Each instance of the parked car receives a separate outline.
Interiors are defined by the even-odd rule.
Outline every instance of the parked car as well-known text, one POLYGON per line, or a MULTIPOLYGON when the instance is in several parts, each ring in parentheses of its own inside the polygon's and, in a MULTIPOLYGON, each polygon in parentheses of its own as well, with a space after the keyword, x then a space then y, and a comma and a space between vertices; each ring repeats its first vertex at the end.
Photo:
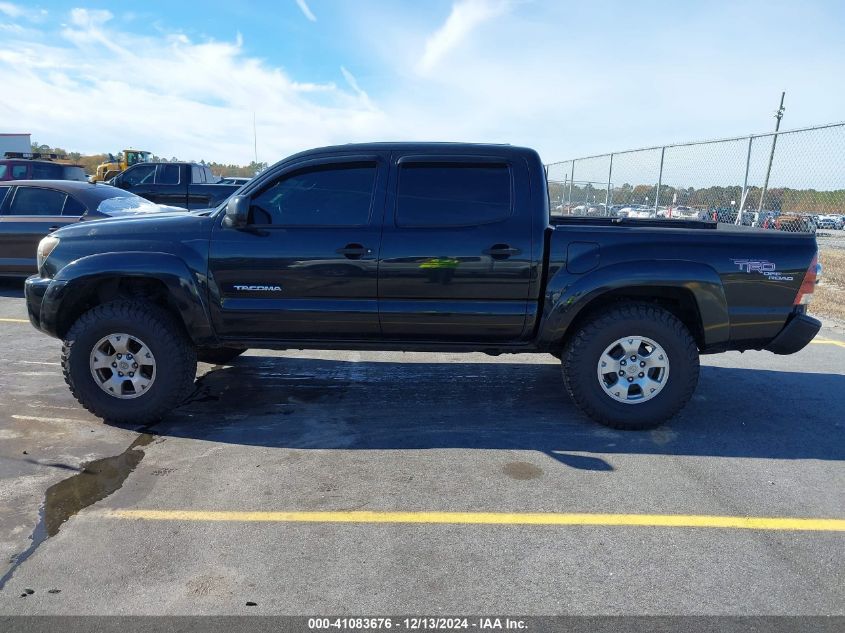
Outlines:
POLYGON ((196 163, 163 163, 147 162, 132 166, 110 180, 108 183, 159 204, 180 207, 187 209, 200 209, 218 206, 241 187, 236 184, 221 184, 219 178, 213 175, 208 166, 196 163))
POLYGON ((774 228, 781 231, 815 233, 817 226, 813 216, 797 213, 781 213, 774 221, 774 228))
POLYGON ((95 235, 84 226, 67 226, 41 242, 38 274, 26 280, 27 311, 35 327, 66 342, 61 365, 73 395, 94 414, 120 423, 145 424, 166 415, 191 392, 199 359, 228 362, 247 348, 420 350, 501 353, 551 353, 562 360, 565 387, 573 402, 595 420, 618 428, 637 429, 659 426, 689 401, 699 377, 699 354, 758 348, 789 355, 805 347, 822 325, 805 313, 818 273, 816 237, 696 221, 551 215, 542 159, 533 150, 505 145, 381 143, 320 148, 295 155, 266 170, 218 209, 197 213, 99 221, 95 235))
POLYGON ((0 182, 0 276, 26 276, 36 271, 36 252, 39 241, 51 232, 84 219, 95 219, 135 213, 159 212, 167 210, 130 193, 101 183, 97 184, 75 181, 32 180, 0 182))
POLYGON ((87 181, 87 177, 82 166, 56 162, 51 160, 44 160, 19 157, 15 158, 0 158, 0 182, 15 180, 60 180, 87 181))
POLYGON ((817 227, 820 229, 829 229, 842 230, 845 223, 842 216, 836 215, 821 215, 818 220, 817 227))

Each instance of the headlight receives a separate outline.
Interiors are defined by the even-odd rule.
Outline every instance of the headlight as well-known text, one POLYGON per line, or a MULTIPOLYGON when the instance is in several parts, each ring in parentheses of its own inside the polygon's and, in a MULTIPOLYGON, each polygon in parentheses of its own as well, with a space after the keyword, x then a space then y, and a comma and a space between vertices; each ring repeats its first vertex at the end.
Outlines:
POLYGON ((44 263, 47 258, 59 243, 59 238, 52 236, 47 236, 40 241, 37 250, 37 267, 40 274, 40 272, 44 263))

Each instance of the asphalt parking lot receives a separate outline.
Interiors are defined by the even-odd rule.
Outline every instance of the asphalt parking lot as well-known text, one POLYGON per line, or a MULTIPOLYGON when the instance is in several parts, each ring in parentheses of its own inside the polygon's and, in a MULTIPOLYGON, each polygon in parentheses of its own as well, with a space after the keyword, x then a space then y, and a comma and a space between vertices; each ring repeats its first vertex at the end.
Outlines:
POLYGON ((164 421, 144 429, 108 426, 81 409, 66 389, 58 364, 60 344, 29 327, 18 283, 0 282, 0 576, 0 613, 5 614, 619 614, 845 614, 845 404, 845 331, 827 326, 816 342, 794 357, 733 353, 702 358, 702 377, 694 400, 672 424, 653 431, 627 433, 601 428, 577 413, 562 389, 558 362, 551 357, 337 352, 250 352, 230 367, 201 366, 195 394, 164 421))

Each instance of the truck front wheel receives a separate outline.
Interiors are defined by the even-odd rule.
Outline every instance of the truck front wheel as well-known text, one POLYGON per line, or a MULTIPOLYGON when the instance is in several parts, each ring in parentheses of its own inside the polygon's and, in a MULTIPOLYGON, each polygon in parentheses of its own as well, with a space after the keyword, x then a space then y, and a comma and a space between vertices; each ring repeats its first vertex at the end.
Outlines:
POLYGON ((699 357, 696 343, 685 325, 670 312, 654 305, 633 303, 615 306, 599 312, 580 325, 565 347, 561 358, 565 386, 574 403, 586 414, 602 424, 620 429, 633 430, 655 428, 676 414, 689 400, 696 386, 699 373, 699 357))
POLYGON ((191 390, 196 373, 196 351, 180 324, 165 310, 148 302, 132 300, 120 300, 97 306, 82 315, 69 330, 62 349, 62 367, 65 379, 75 398, 92 413, 110 422, 136 424, 147 424, 155 421, 180 404, 191 390))

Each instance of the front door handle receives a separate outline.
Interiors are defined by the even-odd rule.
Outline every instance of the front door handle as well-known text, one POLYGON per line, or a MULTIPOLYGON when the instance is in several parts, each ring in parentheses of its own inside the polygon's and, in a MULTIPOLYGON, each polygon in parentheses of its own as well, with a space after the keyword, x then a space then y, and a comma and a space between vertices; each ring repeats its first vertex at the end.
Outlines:
POLYGON ((371 253, 371 250, 360 244, 355 243, 351 243, 342 248, 336 249, 336 253, 344 256, 350 259, 359 259, 363 256, 371 253))
POLYGON ((491 256, 495 260, 501 260, 506 259, 513 255, 516 255, 521 253, 520 249, 512 247, 507 244, 494 244, 493 246, 482 251, 483 254, 491 256))

